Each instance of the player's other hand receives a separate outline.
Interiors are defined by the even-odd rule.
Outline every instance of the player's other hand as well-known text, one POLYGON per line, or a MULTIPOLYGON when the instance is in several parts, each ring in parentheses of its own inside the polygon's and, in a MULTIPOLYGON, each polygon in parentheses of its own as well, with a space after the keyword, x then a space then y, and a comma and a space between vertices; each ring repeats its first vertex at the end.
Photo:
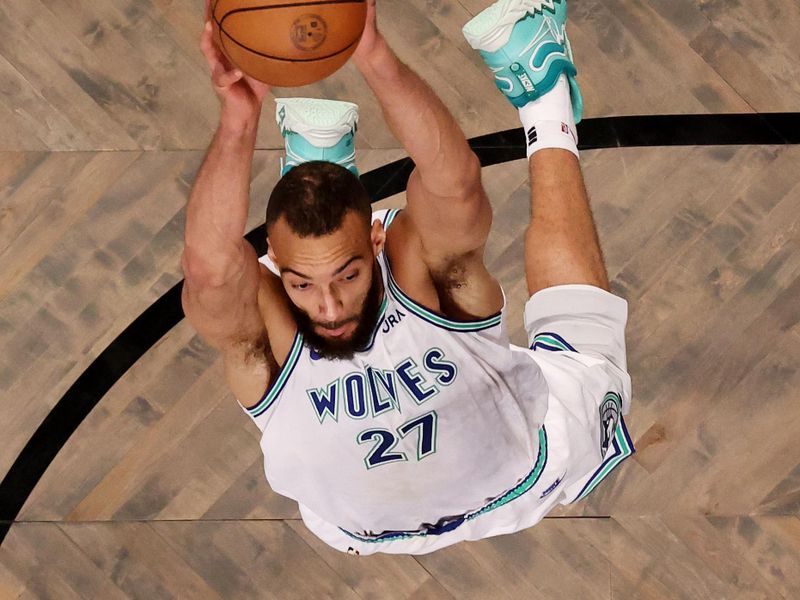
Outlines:
POLYGON ((381 39, 381 35, 377 29, 376 10, 376 0, 367 0, 367 12, 365 28, 358 46, 353 56, 353 60, 358 64, 360 62, 365 62, 373 52, 381 39))
POLYGON ((214 41, 211 22, 210 5, 210 0, 206 0, 205 7, 205 26, 201 35, 200 46, 209 66, 213 88, 221 103, 222 108, 221 119, 232 125, 243 126, 257 120, 260 114, 264 98, 270 90, 269 86, 244 74, 227 59, 214 41))

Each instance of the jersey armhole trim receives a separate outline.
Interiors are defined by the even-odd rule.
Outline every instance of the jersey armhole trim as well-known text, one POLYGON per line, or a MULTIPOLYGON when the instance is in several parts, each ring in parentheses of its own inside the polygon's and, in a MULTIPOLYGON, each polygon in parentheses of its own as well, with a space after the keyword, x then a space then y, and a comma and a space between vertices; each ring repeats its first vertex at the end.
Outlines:
MULTIPOLYGON (((418 303, 409 297, 399 286, 393 276, 388 255, 384 251, 384 261, 387 272, 388 289, 391 294, 398 302, 415 315, 432 324, 449 331, 460 332, 476 332, 499 326, 502 322, 503 309, 490 317, 474 320, 456 320, 445 317, 418 303)), ((394 218, 400 211, 396 209, 394 214, 387 214, 385 227, 389 226, 394 218)), ((503 292, 504 300, 505 309, 505 295, 503 292)))
POLYGON ((369 341, 367 345, 361 350, 358 352, 367 352, 372 349, 377 338, 378 332, 380 331, 386 316, 386 312, 388 305, 388 293, 384 292, 384 296, 380 307, 377 320, 369 341))
POLYGON ((387 262, 389 290, 398 302, 417 316, 430 323, 446 330, 457 332, 476 332, 496 327, 502 323, 502 311, 484 319, 472 321, 463 321, 450 319, 437 314, 416 302, 403 292, 394 279, 387 262))
POLYGON ((384 231, 388 229, 397 215, 403 210, 401 209, 389 209, 386 213, 383 218, 383 223, 384 231))
POLYGON ((256 418, 260 416, 266 412, 274 402, 277 397, 285 387, 300 357, 303 346, 303 337, 299 330, 296 334, 289 354, 283 366, 274 380, 265 393, 260 402, 253 407, 245 409, 251 417, 256 418))

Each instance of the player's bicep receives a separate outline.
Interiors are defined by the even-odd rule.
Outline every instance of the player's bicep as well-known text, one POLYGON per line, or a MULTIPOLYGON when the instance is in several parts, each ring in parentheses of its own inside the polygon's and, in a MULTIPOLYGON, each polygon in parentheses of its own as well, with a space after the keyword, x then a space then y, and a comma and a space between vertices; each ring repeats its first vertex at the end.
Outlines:
POLYGON ((258 311, 258 296, 260 269, 254 250, 249 244, 245 243, 244 258, 239 269, 228 276, 217 280, 195 274, 190 266, 184 262, 185 277, 182 298, 183 309, 188 320, 208 344, 221 351, 235 341, 243 338, 256 337, 264 327, 258 311))
POLYGON ((412 172, 407 187, 407 212, 415 231, 420 238, 426 253, 432 258, 460 256, 472 253, 484 246, 488 238, 492 223, 492 211, 490 202, 481 183, 479 165, 476 171, 466 172, 464 185, 454 190, 452 195, 444 196, 436 194, 427 189, 417 171, 412 172))
POLYGON ((264 321, 260 312, 258 299, 261 271, 255 252, 249 244, 245 244, 245 258, 240 272, 234 273, 223 281, 212 283, 205 279, 189 275, 192 271, 188 268, 182 295, 183 308, 187 318, 203 339, 223 355, 227 383, 238 400, 246 407, 257 403, 270 381, 271 376, 276 369, 264 321))

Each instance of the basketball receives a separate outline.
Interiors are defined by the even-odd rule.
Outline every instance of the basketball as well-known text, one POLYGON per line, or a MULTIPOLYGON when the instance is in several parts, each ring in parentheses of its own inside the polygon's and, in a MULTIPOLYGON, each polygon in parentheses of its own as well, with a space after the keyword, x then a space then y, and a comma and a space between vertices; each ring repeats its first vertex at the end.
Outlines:
POLYGON ((215 41, 228 59, 246 74, 269 85, 281 87, 298 87, 318 81, 330 75, 343 66, 356 49, 365 26, 367 7, 365 0, 307 2, 298 0, 215 0, 212 11, 212 19, 215 41))

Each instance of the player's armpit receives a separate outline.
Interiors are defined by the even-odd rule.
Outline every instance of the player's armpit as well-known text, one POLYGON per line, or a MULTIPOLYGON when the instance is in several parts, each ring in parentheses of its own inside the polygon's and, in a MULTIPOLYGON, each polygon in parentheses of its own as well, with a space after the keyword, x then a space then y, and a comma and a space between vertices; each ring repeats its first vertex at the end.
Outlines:
POLYGON ((498 283, 487 270, 483 261, 484 245, 467 250, 472 244, 465 244, 456 252, 454 247, 435 240, 432 231, 427 239, 422 237, 410 215, 404 210, 393 222, 387 234, 386 251, 391 263, 393 276, 402 290, 418 303, 433 311, 455 320, 468 321, 485 318, 496 314, 502 309, 504 300, 502 291, 498 283))
POLYGON ((504 300, 500 285, 487 270, 483 261, 485 247, 492 224, 492 208, 481 181, 480 164, 476 159, 464 168, 463 184, 452 190, 453 194, 447 196, 432 192, 417 172, 412 173, 408 186, 406 211, 410 229, 419 240, 419 259, 426 265, 437 294, 440 310, 451 318, 462 320, 481 318, 495 314, 502 308, 504 300))
POLYGON ((225 378, 229 388, 235 397, 244 408, 248 408, 256 406, 267 391, 280 368, 274 356, 266 330, 257 340, 247 340, 237 344, 232 344, 223 349, 224 368, 225 378))

